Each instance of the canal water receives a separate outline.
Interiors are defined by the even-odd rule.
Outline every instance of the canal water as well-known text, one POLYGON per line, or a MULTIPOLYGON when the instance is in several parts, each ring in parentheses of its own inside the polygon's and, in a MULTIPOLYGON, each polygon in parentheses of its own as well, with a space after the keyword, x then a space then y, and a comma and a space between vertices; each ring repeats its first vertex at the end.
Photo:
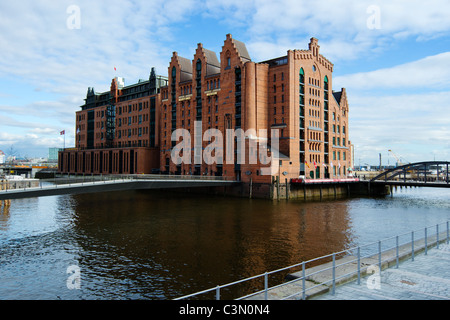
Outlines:
POLYGON ((180 192, 138 191, 48 197, 14 200, 8 209, 0 209, 0 300, 21 299, 76 299, 142 299, 161 300, 170 299, 290 265, 331 253, 444 222, 450 219, 450 189, 410 188, 397 190, 392 197, 376 198, 354 198, 328 201, 308 202, 291 200, 287 202, 186 194, 180 192))

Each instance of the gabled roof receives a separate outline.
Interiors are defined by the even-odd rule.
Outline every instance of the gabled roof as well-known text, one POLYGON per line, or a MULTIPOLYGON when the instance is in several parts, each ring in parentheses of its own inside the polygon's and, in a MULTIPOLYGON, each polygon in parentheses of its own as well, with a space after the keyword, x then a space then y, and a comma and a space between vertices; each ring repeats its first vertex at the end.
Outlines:
POLYGON ((207 62, 207 66, 206 75, 209 75, 216 74, 220 73, 220 65, 219 61, 215 52, 204 48, 203 49, 207 62))
POLYGON ((189 73, 192 73, 192 67, 191 60, 188 59, 180 56, 178 56, 178 60, 181 68, 181 71, 189 73))
POLYGON ((178 56, 178 60, 180 65, 180 82, 189 81, 187 80, 192 80, 192 67, 191 60, 188 59, 180 56, 178 56))
POLYGON ((216 54, 215 52, 208 49, 203 48, 207 61, 208 64, 215 66, 220 68, 220 64, 216 54))
POLYGON ((335 99, 338 104, 339 106, 340 104, 341 99, 342 95, 342 91, 336 92, 333 91, 333 95, 335 99))
POLYGON ((233 41, 240 56, 241 57, 246 59, 251 60, 250 56, 247 50, 246 45, 242 42, 238 40, 234 39, 233 40, 233 41))

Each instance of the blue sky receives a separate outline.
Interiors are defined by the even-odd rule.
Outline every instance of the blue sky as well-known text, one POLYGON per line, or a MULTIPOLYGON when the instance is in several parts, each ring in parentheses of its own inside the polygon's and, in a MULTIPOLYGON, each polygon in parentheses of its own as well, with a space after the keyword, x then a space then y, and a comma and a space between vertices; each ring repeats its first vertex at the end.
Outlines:
POLYGON ((260 61, 284 55, 288 49, 307 49, 310 37, 318 37, 321 53, 334 63, 333 89, 347 88, 350 107, 350 138, 355 147, 354 164, 378 164, 381 152, 383 164, 393 164, 397 161, 387 150, 392 149, 403 161, 450 160, 450 19, 450 2, 446 0, 421 1, 413 0, 331 0, 327 1, 281 0, 154 1, 124 0, 99 1, 69 0, 23 0, 0 2, 0 149, 7 153, 12 149, 17 155, 30 157, 47 156, 49 147, 62 147, 64 143, 60 130, 66 130, 65 142, 67 147, 74 145, 75 127, 75 113, 83 103, 88 87, 94 87, 96 91, 107 91, 113 76, 123 76, 127 85, 148 78, 151 67, 155 67, 158 74, 166 75, 172 52, 191 59, 199 42, 219 55, 227 33, 231 33, 235 39, 245 42, 253 61, 260 61))

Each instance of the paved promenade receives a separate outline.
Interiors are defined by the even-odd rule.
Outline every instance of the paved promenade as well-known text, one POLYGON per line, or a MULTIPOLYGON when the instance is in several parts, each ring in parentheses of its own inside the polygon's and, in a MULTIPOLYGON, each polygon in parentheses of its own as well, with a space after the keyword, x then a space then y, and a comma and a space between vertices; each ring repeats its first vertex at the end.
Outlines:
POLYGON ((414 262, 410 259, 400 263, 398 268, 393 267, 383 270, 378 280, 373 275, 362 278, 359 285, 354 281, 344 284, 336 286, 334 296, 330 291, 308 299, 313 300, 450 300, 450 245, 441 243, 438 248, 434 247, 429 249, 426 255, 422 252, 414 257, 414 262))

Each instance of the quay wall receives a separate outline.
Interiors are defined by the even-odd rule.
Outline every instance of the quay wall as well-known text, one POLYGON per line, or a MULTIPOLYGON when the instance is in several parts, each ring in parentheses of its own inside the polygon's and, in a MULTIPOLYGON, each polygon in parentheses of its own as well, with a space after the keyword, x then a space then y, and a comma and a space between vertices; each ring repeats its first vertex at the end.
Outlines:
POLYGON ((354 187, 352 188, 350 184, 320 184, 316 185, 292 184, 288 182, 280 183, 275 182, 271 183, 254 183, 251 181, 247 183, 242 182, 232 186, 222 187, 198 188, 186 188, 178 191, 183 192, 218 195, 258 199, 281 200, 299 200, 312 201, 329 200, 349 197, 358 189, 354 187))

